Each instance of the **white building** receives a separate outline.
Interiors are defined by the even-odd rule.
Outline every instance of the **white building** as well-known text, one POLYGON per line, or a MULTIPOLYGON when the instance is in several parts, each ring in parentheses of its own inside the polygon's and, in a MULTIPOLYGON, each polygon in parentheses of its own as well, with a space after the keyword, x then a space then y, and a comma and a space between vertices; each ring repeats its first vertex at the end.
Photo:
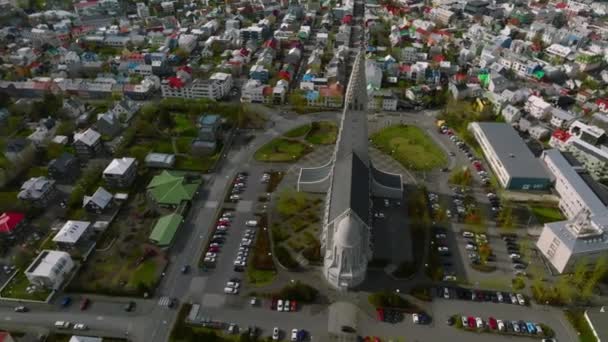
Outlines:
POLYGON ((68 249, 72 247, 78 243, 82 239, 86 237, 90 231, 91 223, 87 221, 80 221, 68 220, 64 225, 54 237, 53 242, 57 243, 59 246, 68 249))
POLYGON ((259 81, 254 79, 249 79, 243 86, 241 90, 241 102, 248 103, 263 103, 265 100, 264 94, 264 90, 267 86, 263 84, 259 81))
POLYGON ((608 254, 608 237, 605 232, 608 228, 608 210, 606 206, 608 202, 608 193, 596 183, 584 169, 573 158, 563 154, 556 149, 544 151, 541 158, 555 179, 555 189, 560 197, 559 207, 569 220, 546 223, 536 245, 546 258, 559 273, 571 271, 574 264, 579 260, 583 258, 591 263, 600 256, 608 254))
POLYGON ((572 49, 569 47, 558 44, 553 44, 548 47, 544 50, 548 53, 562 58, 566 58, 570 55, 572 54, 572 49))
POLYGON ((438 8, 432 8, 429 14, 431 20, 435 22, 444 25, 450 24, 449 23, 454 16, 454 12, 451 11, 447 9, 440 7, 436 7, 438 8))
POLYGON ((176 80, 177 77, 170 78, 162 82, 161 87, 162 97, 174 97, 191 99, 206 98, 217 100, 224 98, 229 92, 233 84, 233 80, 231 75, 226 73, 215 73, 207 80, 199 79, 195 79, 191 81, 187 80, 179 79, 176 80))
POLYGON ((572 121, 574 121, 575 117, 572 113, 556 108, 552 108, 551 113, 551 117, 550 122, 553 127, 562 129, 566 129, 572 121))
POLYGON ((73 261, 68 253, 61 251, 43 250, 30 265, 26 270, 25 274, 31 284, 51 289, 59 289, 63 283, 66 277, 74 267, 73 261))
POLYGON ((197 45, 197 38, 195 35, 187 34, 181 34, 178 40, 178 47, 190 53, 197 45))
POLYGON ((531 95, 528 99, 525 105, 525 109, 529 112, 531 116, 537 119, 542 120, 546 119, 550 112, 552 108, 550 104, 545 101, 540 97, 533 95, 531 95))

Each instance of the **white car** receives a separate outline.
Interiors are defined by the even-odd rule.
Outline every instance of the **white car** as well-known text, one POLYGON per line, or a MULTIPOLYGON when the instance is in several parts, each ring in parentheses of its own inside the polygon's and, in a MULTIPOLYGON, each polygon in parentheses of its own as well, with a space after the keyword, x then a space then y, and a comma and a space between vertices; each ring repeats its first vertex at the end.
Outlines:
POLYGON ((443 277, 443 281, 457 281, 457 280, 456 276, 452 275, 447 275, 443 277))
POLYGON ((495 293, 497 294, 497 299, 499 302, 503 302, 504 299, 502 293, 500 292, 495 293))
POLYGON ((78 323, 73 326, 74 331, 75 330, 87 330, 88 328, 85 324, 81 323, 78 323))
POLYGON ((285 312, 289 312, 291 307, 290 306, 290 302, 289 300, 285 300, 284 303, 283 311, 285 312))
POLYGON ((464 231, 462 234, 463 237, 468 238, 473 238, 474 236, 474 234, 473 233, 468 231, 464 231))
POLYGON ((238 294, 239 290, 238 288, 229 287, 225 287, 224 289, 224 293, 227 294, 238 294))
POLYGON ((212 243, 208 246, 213 247, 221 247, 221 245, 217 243, 212 243))
POLYGON ((242 260, 237 260, 234 262, 234 266, 244 267, 246 266, 246 262, 242 260))
POLYGON ((520 305, 526 305, 526 301, 523 295, 521 294, 516 294, 516 296, 517 300, 520 305))
POLYGON ((444 246, 440 246, 438 247, 437 248, 438 252, 448 252, 449 250, 449 248, 444 246))
POLYGON ((447 235, 443 233, 439 233, 435 235, 436 238, 441 239, 446 238, 447 236, 447 235))
POLYGON ((503 321, 501 320, 497 320, 497 326, 499 331, 504 331, 505 329, 505 325, 503 321))
POLYGON ((277 302, 277 311, 282 312, 283 310, 283 300, 280 300, 280 298, 277 302))
POLYGON ((510 299, 512 304, 518 304, 518 300, 515 294, 510 294, 510 299))
POLYGON ((375 219, 376 218, 382 219, 386 217, 385 216, 384 213, 380 212, 376 212, 374 215, 375 219))
POLYGON ((238 195, 232 195, 228 198, 232 201, 237 201, 241 199, 242 198, 238 195))
POLYGON ((226 211, 228 212, 224 212, 222 215, 222 217, 227 218, 233 217, 234 215, 234 213, 230 211, 226 211))
POLYGON ((484 324, 483 320, 479 317, 478 318, 477 316, 476 321, 477 328, 483 328, 484 324))
POLYGON ((476 246, 471 244, 467 244, 465 248, 466 250, 471 251, 476 251, 477 249, 477 247, 476 246))
POLYGON ((216 258, 214 257, 205 257, 204 260, 205 263, 214 263, 216 262, 216 258))
POLYGON ((258 225, 258 221, 256 220, 249 220, 245 222, 245 225, 249 227, 256 227, 258 225))
POLYGON ((219 227, 218 225, 216 229, 219 231, 226 231, 229 229, 225 226, 221 225, 219 227))
POLYGON ((239 258, 243 259, 248 257, 248 251, 241 251, 243 252, 238 252, 237 257, 238 258, 239 258))
POLYGON ((273 328, 272 339, 276 341, 276 340, 280 340, 279 339, 280 332, 278 327, 275 327, 273 328))
POLYGON ((292 329, 291 334, 291 341, 297 341, 298 339, 298 329, 292 329))
POLYGON ((217 256, 217 254, 213 252, 207 252, 205 256, 208 257, 212 258, 216 258, 217 256))
POLYGON ((519 322, 515 321, 510 322, 512 323, 513 330, 517 333, 521 332, 520 331, 519 322))
POLYGON ((420 324, 420 322, 419 315, 415 313, 413 314, 412 315, 412 320, 414 324, 420 324))
POLYGON ((514 254, 510 254, 509 257, 512 259, 520 259, 521 257, 521 255, 516 253, 512 253, 514 254))
POLYGON ((229 281, 226 285, 227 287, 236 288, 236 289, 240 288, 240 283, 236 282, 229 281))

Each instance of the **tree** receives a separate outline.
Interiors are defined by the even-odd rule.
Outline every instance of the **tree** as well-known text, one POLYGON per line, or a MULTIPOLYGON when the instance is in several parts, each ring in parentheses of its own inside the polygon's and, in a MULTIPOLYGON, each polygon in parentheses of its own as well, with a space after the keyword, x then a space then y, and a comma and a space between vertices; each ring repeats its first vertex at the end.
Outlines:
POLYGON ((514 224, 513 219, 513 209, 511 204, 509 203, 504 203, 502 208, 499 213, 498 218, 498 222, 502 228, 504 228, 508 229, 513 228, 514 224))
POLYGON ((56 143, 50 142, 47 147, 46 152, 46 159, 49 160, 55 159, 59 157, 64 151, 64 146, 56 143))
POLYGON ((175 121, 171 114, 167 111, 161 111, 159 116, 158 119, 158 124, 161 129, 172 129, 175 125, 175 121))

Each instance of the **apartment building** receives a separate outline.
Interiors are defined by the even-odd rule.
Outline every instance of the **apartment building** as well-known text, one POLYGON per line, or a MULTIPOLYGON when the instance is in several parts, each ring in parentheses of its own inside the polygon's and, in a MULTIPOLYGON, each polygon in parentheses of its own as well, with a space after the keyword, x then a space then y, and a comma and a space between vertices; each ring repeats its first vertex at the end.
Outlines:
POLYGON ((214 73, 208 80, 184 78, 178 76, 170 77, 162 82, 161 87, 161 92, 163 97, 173 97, 190 99, 207 98, 217 100, 224 98, 230 91, 233 84, 233 80, 231 74, 221 73, 214 73))

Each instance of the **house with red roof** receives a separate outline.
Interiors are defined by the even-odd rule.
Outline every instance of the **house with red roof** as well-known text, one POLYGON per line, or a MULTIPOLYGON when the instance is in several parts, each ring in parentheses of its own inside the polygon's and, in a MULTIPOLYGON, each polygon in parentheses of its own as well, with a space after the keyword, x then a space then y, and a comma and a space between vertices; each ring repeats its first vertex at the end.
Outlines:
POLYGON ((0 331, 0 342, 15 342, 15 341, 12 337, 9 332, 4 331, 0 331))
POLYGON ((604 113, 608 113, 608 98, 600 98, 595 101, 596 105, 598 106, 598 110, 599 110, 604 113))
POLYGON ((16 236, 25 224, 25 215, 21 213, 15 212, 5 212, 0 215, 0 236, 4 237, 12 238, 16 236))

